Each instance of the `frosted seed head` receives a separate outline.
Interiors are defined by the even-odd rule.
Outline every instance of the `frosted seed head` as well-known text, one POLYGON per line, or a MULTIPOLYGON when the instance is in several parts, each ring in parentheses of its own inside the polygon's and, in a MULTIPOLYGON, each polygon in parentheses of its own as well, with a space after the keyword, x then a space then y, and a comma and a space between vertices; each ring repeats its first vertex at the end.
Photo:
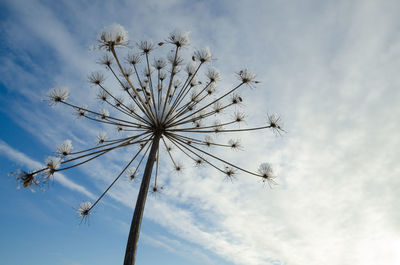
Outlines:
POLYGON ((114 103, 116 107, 121 107, 122 104, 123 106, 124 98, 121 96, 117 96, 119 97, 115 97, 114 102, 114 103))
POLYGON ((54 174, 60 166, 61 164, 61 159, 60 157, 56 157, 50 156, 45 159, 45 163, 47 167, 47 170, 43 173, 47 179, 51 176, 55 175, 54 174))
POLYGON ((245 68, 244 68, 237 73, 239 80, 244 83, 249 84, 253 82, 255 82, 254 79, 256 76, 255 74, 247 70, 249 69, 245 68))
POLYGON ((161 81, 165 80, 166 76, 167 78, 167 73, 164 71, 160 71, 159 78, 161 81))
POLYGON ((203 158, 199 157, 195 159, 195 165, 196 167, 200 167, 200 166, 204 165, 205 162, 203 158))
POLYGON ((193 87, 198 86, 200 83, 197 79, 195 76, 194 79, 193 77, 190 83, 190 86, 193 87))
POLYGON ((56 87, 49 90, 48 95, 49 99, 54 103, 63 102, 67 100, 69 96, 69 89, 66 87, 56 87))
POLYGON ((131 167, 133 168, 129 168, 126 172, 126 176, 128 180, 133 181, 137 179, 138 171, 135 167, 131 167))
POLYGON ((130 67, 124 67, 123 70, 123 76, 127 78, 128 78, 134 73, 134 69, 130 67))
POLYGON ((208 95, 210 95, 214 93, 216 89, 216 87, 215 83, 211 83, 207 88, 207 90, 206 90, 208 95))
POLYGON ((151 40, 147 40, 145 41, 141 41, 138 45, 139 49, 142 50, 143 54, 148 54, 153 50, 155 46, 151 40))
POLYGON ((212 137, 208 135, 206 135, 204 139, 204 142, 206 146, 211 147, 213 143, 214 142, 212 137))
POLYGON ((102 84, 105 80, 105 78, 103 74, 104 73, 98 72, 95 72, 91 73, 88 77, 88 81, 94 85, 102 85, 102 84))
POLYGON ((168 61, 175 67, 176 67, 180 66, 184 64, 184 60, 181 56, 177 55, 176 57, 174 52, 170 52, 167 56, 168 61))
POLYGON ((188 76, 192 76, 196 71, 197 67, 194 63, 191 62, 187 64, 185 68, 185 70, 188 75, 188 76))
POLYGON ((103 57, 98 60, 98 63, 103 65, 109 67, 112 65, 114 59, 111 55, 110 56, 107 52, 103 57))
POLYGON ((81 117, 86 116, 86 115, 88 111, 88 106, 86 105, 82 105, 84 106, 79 107, 76 109, 76 113, 75 113, 78 118, 81 117))
MULTIPOLYGON (((17 172, 9 173, 9 176, 14 176, 18 184, 17 189, 20 189, 22 185, 23 188, 31 188, 32 186, 36 186, 39 185, 39 181, 36 177, 36 174, 25 172, 27 171, 18 170, 17 172)), ((32 189, 31 189, 31 191, 35 191, 32 189)))
POLYGON ((208 47, 204 47, 206 48, 200 49, 195 51, 193 56, 194 60, 199 61, 202 63, 209 62, 211 61, 212 57, 211 58, 211 53, 208 47))
POLYGON ((78 208, 77 212, 80 218, 81 217, 87 217, 90 213, 91 208, 92 206, 91 202, 83 202, 82 204, 81 202, 79 209, 78 208))
POLYGON ((184 168, 182 163, 180 162, 176 162, 174 166, 174 168, 175 172, 180 173, 182 172, 184 168))
POLYGON ((232 104, 241 104, 243 101, 242 97, 238 94, 234 93, 232 94, 231 95, 231 99, 230 99, 232 104))
POLYGON ((175 45, 178 47, 186 46, 189 45, 189 36, 190 32, 185 32, 177 31, 178 30, 171 32, 167 40, 167 42, 175 45))
POLYGON ((182 81, 180 79, 176 79, 173 81, 173 85, 176 90, 180 85, 181 87, 182 81))
POLYGON ((103 119, 107 119, 109 116, 109 111, 107 109, 103 108, 100 112, 100 118, 103 119))
POLYGON ((111 25, 104 28, 99 37, 100 47, 101 48, 105 48, 110 51, 113 47, 123 45, 127 45, 128 43, 128 32, 119 24, 115 23, 111 25))
POLYGON ((245 119, 245 114, 243 112, 237 111, 234 113, 234 117, 233 117, 236 122, 239 123, 244 121, 245 119))
POLYGON ((127 58, 126 56, 126 61, 130 64, 134 66, 135 65, 141 62, 141 58, 140 54, 128 54, 127 58))
POLYGON ((167 61, 163 58, 157 58, 159 59, 154 59, 153 65, 157 70, 161 70, 162 69, 167 65, 167 61))
POLYGON ((128 106, 128 110, 129 108, 130 113, 136 113, 137 110, 136 107, 135 103, 130 103, 128 106))
POLYGON ((242 147, 240 139, 231 139, 228 141, 228 145, 234 150, 238 150, 242 149, 242 147))
POLYGON ((218 114, 222 112, 223 108, 223 106, 221 102, 217 101, 218 102, 215 102, 213 106, 213 111, 214 109, 215 114, 218 114))
POLYGON ((280 117, 276 114, 270 114, 272 115, 268 115, 268 119, 267 123, 268 125, 274 132, 279 133, 282 131, 283 131, 280 117))
POLYGON ((71 140, 65 140, 64 142, 57 147, 57 153, 61 156, 65 156, 69 155, 71 151, 73 148, 71 140))
POLYGON ((107 135, 106 132, 100 132, 98 136, 97 135, 97 140, 98 144, 103 144, 105 143, 107 139, 107 135))
POLYGON ((258 171, 259 175, 262 179, 263 183, 268 182, 269 185, 274 184, 276 184, 277 183, 273 180, 277 177, 276 176, 274 173, 274 171, 270 163, 263 163, 259 166, 258 171))
POLYGON ((109 96, 109 94, 102 89, 99 89, 98 93, 97 94, 97 99, 98 99, 103 102, 106 102, 108 100, 109 96))
POLYGON ((208 78, 211 83, 215 83, 221 80, 221 77, 219 71, 215 68, 209 68, 206 73, 207 78, 208 78))

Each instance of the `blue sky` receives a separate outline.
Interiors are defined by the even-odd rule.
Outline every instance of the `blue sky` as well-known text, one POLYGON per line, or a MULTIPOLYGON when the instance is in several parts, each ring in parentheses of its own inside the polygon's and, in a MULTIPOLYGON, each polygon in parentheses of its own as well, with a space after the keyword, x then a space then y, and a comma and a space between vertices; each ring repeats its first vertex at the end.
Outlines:
POLYGON ((96 208, 90 219, 90 225, 81 225, 75 210, 81 202, 95 199, 119 172, 131 155, 126 152, 118 152, 80 168, 58 174, 45 191, 16 190, 17 183, 7 174, 19 168, 25 169, 36 168, 66 139, 71 139, 76 148, 90 146, 95 143, 97 134, 101 129, 116 134, 113 130, 75 117, 71 111, 61 106, 50 107, 44 99, 48 90, 57 85, 69 86, 72 102, 96 107, 96 91, 87 81, 87 74, 100 69, 96 62, 100 52, 88 50, 104 27, 116 22, 124 26, 133 42, 145 39, 164 40, 173 29, 190 31, 191 49, 209 46, 214 58, 212 65, 220 70, 223 78, 219 87, 231 87, 237 80, 234 73, 244 67, 251 69, 262 83, 253 89, 246 88, 241 92, 249 126, 266 123, 267 113, 280 113, 287 133, 281 137, 267 131, 240 134, 245 150, 241 152, 214 150, 218 154, 251 169, 256 169, 261 162, 270 161, 276 169, 279 185, 271 189, 264 187, 260 181, 242 174, 232 184, 211 168, 196 169, 188 166, 182 174, 176 175, 167 159, 162 162, 160 178, 165 190, 158 196, 150 195, 146 205, 136 264, 247 264, 299 265, 304 264, 400 264, 400 219, 398 201, 400 190, 400 140, 399 136, 400 94, 400 19, 397 12, 400 8, 398 1, 187 1, 180 0, 150 1, 42 1, 2 0, 0 4, 0 173, 1 225, 0 254, 3 264, 11 265, 32 264, 63 264, 68 265, 121 264, 138 186, 121 179, 96 208))

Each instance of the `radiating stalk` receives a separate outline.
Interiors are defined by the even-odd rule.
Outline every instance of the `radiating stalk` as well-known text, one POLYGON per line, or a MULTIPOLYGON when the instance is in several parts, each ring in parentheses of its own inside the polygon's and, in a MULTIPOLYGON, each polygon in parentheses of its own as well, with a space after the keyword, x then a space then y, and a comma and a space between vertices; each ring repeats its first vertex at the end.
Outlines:
POLYGON ((159 144, 160 136, 158 133, 154 137, 151 149, 148 158, 142 180, 141 185, 136 204, 134 214, 132 220, 125 254, 124 265, 135 265, 135 260, 136 252, 139 236, 142 219, 146 200, 150 182, 151 178, 152 171, 156 156, 159 144))

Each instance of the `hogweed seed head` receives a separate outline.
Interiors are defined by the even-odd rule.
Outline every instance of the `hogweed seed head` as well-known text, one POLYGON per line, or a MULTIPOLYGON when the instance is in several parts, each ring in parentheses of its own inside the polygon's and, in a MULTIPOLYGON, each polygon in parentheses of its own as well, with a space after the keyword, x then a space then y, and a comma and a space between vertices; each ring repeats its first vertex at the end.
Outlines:
POLYGON ((88 106, 86 105, 84 105, 75 109, 76 113, 75 113, 78 118, 80 117, 84 117, 88 112, 88 106))
POLYGON ((276 184, 274 180, 276 177, 274 173, 273 169, 270 163, 263 163, 259 166, 258 171, 259 175, 264 183, 266 182, 270 185, 272 184, 276 184))
POLYGON ((221 80, 221 77, 219 71, 215 68, 209 68, 207 71, 206 75, 210 82, 215 83, 221 80))
POLYGON ((73 148, 71 140, 65 140, 64 142, 57 147, 57 153, 61 156, 68 156, 73 148))
POLYGON ((279 115, 268 115, 268 122, 258 127, 242 128, 236 129, 236 125, 244 121, 245 113, 238 110, 243 100, 239 93, 242 86, 247 85, 252 86, 258 83, 255 79, 256 75, 245 68, 237 73, 238 81, 229 89, 215 92, 217 82, 222 79, 218 70, 212 67, 204 69, 213 59, 209 48, 195 50, 186 61, 183 56, 182 47, 189 45, 188 33, 172 32, 165 41, 158 43, 168 49, 166 56, 154 58, 151 53, 156 47, 152 41, 140 41, 136 47, 130 47, 125 61, 120 59, 117 47, 124 48, 128 43, 128 33, 120 24, 113 24, 102 31, 99 36, 100 48, 107 52, 99 61, 120 86, 119 91, 126 96, 115 96, 113 87, 109 87, 102 72, 93 72, 88 77, 89 83, 98 86, 97 97, 102 105, 99 111, 90 110, 87 105, 78 106, 68 102, 69 92, 66 87, 56 87, 47 93, 52 104, 59 103, 73 109, 76 115, 112 128, 121 133, 115 138, 108 139, 106 132, 100 132, 97 138, 97 144, 90 148, 72 152, 72 141, 67 140, 57 147, 58 157, 48 157, 43 168, 28 173, 23 171, 14 175, 20 186, 26 188, 40 184, 38 177, 45 181, 56 172, 76 167, 98 158, 112 150, 131 148, 137 150, 132 159, 99 198, 93 203, 83 202, 77 212, 85 221, 92 209, 118 179, 122 174, 131 180, 137 180, 138 171, 146 166, 141 161, 147 156, 152 158, 147 162, 155 161, 156 166, 154 182, 150 192, 157 192, 162 188, 157 183, 159 161, 165 156, 171 161, 176 172, 182 172, 184 163, 175 161, 176 152, 184 154, 195 166, 208 165, 225 175, 227 179, 233 180, 239 171, 262 179, 262 183, 275 184, 275 175, 270 164, 264 163, 255 171, 250 171, 230 162, 216 152, 209 151, 211 147, 242 150, 241 140, 236 138, 223 143, 218 142, 229 133, 250 132, 256 130, 271 129, 277 132, 283 131, 279 115), (158 150, 152 150, 148 156, 148 151, 156 140, 158 145, 158 150), (216 115, 231 111, 235 113, 231 115, 217 115, 219 120, 215 120, 216 115), (165 149, 160 153, 163 144, 165 149), (185 72, 180 72, 183 67, 185 72), (226 116, 231 118, 226 121, 226 116))
POLYGON ((188 76, 192 76, 196 71, 197 67, 194 63, 191 62, 187 64, 185 68, 186 73, 187 71, 188 76))
MULTIPOLYGON (((27 171, 18 170, 17 172, 9 173, 10 176, 14 176, 18 184, 17 189, 20 189, 21 185, 24 188, 30 188, 33 186, 37 186, 39 185, 39 181, 36 177, 36 175, 37 174, 25 172, 27 171)), ((32 188, 31 191, 34 191, 32 188)))
POLYGON ((159 59, 155 59, 153 63, 153 66, 158 70, 160 70, 167 66, 167 61, 163 58, 157 58, 159 59))
POLYGON ((139 172, 138 171, 135 167, 131 167, 133 168, 129 168, 126 172, 126 177, 129 179, 127 180, 133 181, 137 179, 137 176, 139 172))
POLYGON ((61 159, 60 157, 56 157, 50 156, 45 159, 45 162, 47 166, 50 170, 55 170, 59 168, 61 164, 61 159))
POLYGON ((98 61, 98 63, 103 65, 107 67, 110 67, 112 64, 114 60, 114 58, 109 54, 107 53, 103 55, 98 61))
POLYGON ((238 77, 242 82, 246 84, 250 84, 255 79, 256 75, 248 70, 249 69, 245 68, 238 72, 238 77))
POLYGON ((100 132, 98 136, 97 135, 97 140, 98 144, 104 144, 107 139, 107 135, 106 132, 100 132))
POLYGON ((229 166, 225 166, 225 168, 224 172, 226 176, 227 179, 231 181, 233 181, 237 172, 238 171, 234 168, 229 166))
POLYGON ((171 33, 166 41, 177 46, 178 47, 186 46, 189 45, 189 33, 191 32, 187 32, 175 31, 171 33))
POLYGON ((128 44, 128 33, 125 29, 125 28, 118 24, 114 23, 114 24, 104 28, 99 37, 99 40, 100 44, 99 48, 104 48, 108 50, 112 49, 116 46, 124 46, 128 44))
POLYGON ((98 72, 94 72, 92 73, 88 76, 88 78, 89 82, 93 84, 94 85, 102 85, 102 84, 105 80, 105 78, 103 74, 104 73, 98 72))
POLYGON ((211 58, 211 53, 209 47, 204 47, 206 48, 200 49, 195 51, 193 56, 196 61, 200 61, 201 63, 210 62, 211 62, 212 56, 211 58))
POLYGON ((139 49, 144 53, 142 54, 149 54, 154 48, 155 47, 152 41, 147 40, 145 41, 141 41, 138 45, 139 49))
POLYGON ((67 100, 69 96, 69 89, 66 87, 54 87, 56 88, 52 88, 48 93, 48 96, 50 100, 54 103, 57 103, 62 102, 67 100))
POLYGON ((100 118, 102 119, 106 119, 108 118, 110 114, 108 110, 104 108, 100 111, 100 118))
POLYGON ((126 59, 126 61, 130 64, 134 66, 141 62, 141 56, 138 54, 129 54, 126 59))
POLYGON ((90 202, 83 202, 82 204, 81 202, 79 209, 78 208, 77 212, 80 218, 81 217, 86 217, 90 214, 91 206, 92 208, 92 203, 90 202))
POLYGON ((268 119, 267 123, 268 125, 274 132, 279 133, 282 131, 284 131, 281 126, 282 126, 280 119, 280 117, 276 114, 272 114, 270 115, 266 115, 268 116, 267 119, 268 119))

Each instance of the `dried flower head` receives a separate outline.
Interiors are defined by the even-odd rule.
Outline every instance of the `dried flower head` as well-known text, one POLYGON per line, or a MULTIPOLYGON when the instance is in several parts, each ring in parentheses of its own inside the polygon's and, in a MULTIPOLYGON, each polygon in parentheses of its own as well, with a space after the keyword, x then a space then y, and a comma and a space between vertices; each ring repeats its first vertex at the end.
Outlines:
POLYGON ((139 172, 138 172, 137 168, 133 167, 131 168, 129 168, 126 172, 126 177, 129 178, 127 179, 131 181, 135 181, 137 180, 137 176, 139 172))
POLYGON ((71 140, 65 140, 64 142, 57 147, 57 153, 61 156, 68 156, 73 148, 71 140))
POLYGON ((108 50, 112 50, 114 47, 119 46, 123 46, 128 44, 128 33, 121 25, 117 24, 113 24, 109 26, 104 28, 104 29, 101 33, 99 39, 100 44, 99 48, 104 48, 108 50))
POLYGON ((67 100, 69 96, 69 89, 66 87, 55 87, 48 92, 48 96, 50 100, 54 103, 57 103, 62 102, 67 100))
POLYGON ((189 45, 189 32, 173 31, 169 36, 167 40, 168 43, 174 44, 178 47, 189 45))
POLYGON ((259 166, 258 171, 259 175, 264 183, 267 182, 270 186, 271 184, 275 184, 277 183, 273 180, 277 177, 275 175, 272 167, 271 164, 267 163, 263 163, 259 166))
POLYGON ((225 170, 224 171, 226 178, 227 179, 231 181, 233 181, 237 172, 238 171, 234 168, 229 166, 225 166, 225 170))
POLYGON ((187 71, 188 76, 191 76, 195 74, 197 67, 194 63, 191 62, 187 64, 185 68, 186 73, 187 71))
POLYGON ((242 147, 240 139, 231 139, 228 141, 228 145, 234 150, 238 150, 242 149, 242 147))
POLYGON ((107 138, 107 134, 104 132, 100 132, 98 136, 97 135, 97 140, 98 144, 104 144, 106 142, 107 138))
POLYGON ((98 63, 103 65, 107 67, 110 67, 112 64, 114 60, 114 58, 109 54, 107 53, 103 55, 98 61, 98 63))
POLYGON ((88 107, 87 105, 83 105, 83 106, 76 108, 75 113, 78 118, 80 117, 84 117, 87 113, 88 111, 88 107))
POLYGON ((87 223, 89 220, 89 216, 94 205, 93 206, 91 202, 82 202, 77 210, 77 213, 78 215, 81 219, 81 224, 82 222, 87 223))
POLYGON ((279 133, 279 135, 281 131, 284 131, 281 126, 280 122, 280 118, 279 116, 275 114, 270 114, 272 115, 268 115, 268 125, 275 133, 279 133))
POLYGON ((95 85, 98 85, 99 86, 104 82, 105 78, 103 74, 104 73, 98 72, 95 72, 91 73, 88 77, 89 82, 95 85))
POLYGON ((22 185, 23 188, 31 188, 32 193, 34 190, 30 187, 34 186, 38 186, 40 182, 39 181, 36 176, 37 176, 37 174, 31 173, 25 172, 27 171, 18 170, 17 172, 13 172, 8 175, 13 176, 14 176, 18 184, 17 188, 20 189, 22 185))
POLYGON ((206 75, 209 80, 209 81, 214 83, 220 81, 221 79, 221 77, 219 71, 215 68, 209 68, 207 71, 206 75))
POLYGON ((163 58, 157 58, 159 59, 155 59, 153 63, 153 66, 158 70, 160 70, 167 66, 167 61, 163 58))
POLYGON ((255 79, 256 75, 248 70, 249 69, 245 68, 238 72, 238 76, 240 80, 244 83, 249 84, 255 79))
POLYGON ((108 118, 110 114, 108 110, 103 108, 100 112, 100 118, 102 119, 106 119, 108 118))
POLYGON ((193 57, 195 61, 200 61, 201 63, 210 62, 212 58, 211 55, 211 53, 208 47, 204 47, 206 48, 200 49, 195 51, 193 57))
POLYGON ((141 58, 140 54, 129 54, 126 59, 126 61, 130 64, 134 66, 139 63, 141 62, 141 58))
POLYGON ((54 175, 54 174, 60 166, 61 164, 61 159, 60 157, 56 157, 50 156, 45 159, 45 163, 47 167, 45 171, 44 170, 44 175, 47 179, 52 176, 54 175))
POLYGON ((152 41, 148 40, 144 41, 140 41, 140 43, 138 45, 139 49, 144 53, 142 54, 147 54, 151 52, 154 48, 155 47, 152 41))

